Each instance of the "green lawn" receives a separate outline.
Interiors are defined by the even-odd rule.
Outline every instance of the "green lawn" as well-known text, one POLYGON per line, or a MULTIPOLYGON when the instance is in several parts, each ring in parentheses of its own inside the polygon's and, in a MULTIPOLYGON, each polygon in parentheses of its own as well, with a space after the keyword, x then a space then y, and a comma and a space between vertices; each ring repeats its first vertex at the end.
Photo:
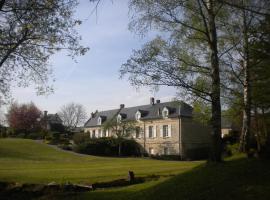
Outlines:
POLYGON ((70 153, 63 152, 31 140, 13 139, 0 139, 0 180, 11 181, 34 183, 44 183, 52 181, 61 182, 91 183, 99 181, 104 181, 117 179, 126 177, 128 170, 133 170, 137 176, 158 175, 177 175, 172 177, 165 176, 156 181, 151 181, 140 184, 125 187, 79 193, 64 194, 58 193, 47 194, 41 199, 77 199, 106 200, 119 200, 123 199, 134 200, 201 200, 205 199, 214 200, 255 200, 270 200, 270 162, 256 159, 248 159, 241 155, 236 156, 220 164, 208 164, 204 162, 186 162, 160 161, 147 159, 131 158, 112 158, 88 156, 81 156, 70 153))
POLYGON ((167 161, 161 161, 148 159, 134 158, 117 158, 99 157, 83 155, 78 155, 55 149, 46 145, 32 140, 18 139, 0 139, 0 180, 4 181, 26 183, 47 183, 52 181, 62 183, 68 182, 79 183, 86 183, 88 184, 103 181, 107 181, 122 178, 126 178, 129 170, 134 171, 136 176, 161 175, 174 175, 188 170, 201 164, 203 162, 189 162, 167 161))

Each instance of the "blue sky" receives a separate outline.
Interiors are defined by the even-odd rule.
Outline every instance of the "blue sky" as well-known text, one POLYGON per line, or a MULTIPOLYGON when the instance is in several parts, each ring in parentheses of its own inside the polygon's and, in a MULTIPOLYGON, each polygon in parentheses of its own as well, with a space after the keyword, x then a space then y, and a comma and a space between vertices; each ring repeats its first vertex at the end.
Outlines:
POLYGON ((128 59, 131 54, 133 49, 138 49, 147 41, 154 37, 155 33, 150 33, 143 38, 129 31, 128 26, 129 18, 127 1, 104 1, 99 5, 97 16, 94 14, 89 16, 94 6, 85 0, 77 7, 77 15, 83 22, 78 31, 82 38, 82 44, 90 47, 90 51, 86 55, 77 58, 77 62, 66 56, 65 52, 59 53, 50 58, 50 63, 53 69, 55 81, 54 84, 54 93, 48 96, 37 96, 33 87, 25 88, 13 88, 13 98, 20 103, 33 101, 41 110, 48 110, 50 114, 57 112, 61 106, 70 102, 81 103, 86 107, 88 114, 96 109, 101 110, 116 108, 122 103, 128 106, 132 106, 149 103, 149 98, 152 96, 162 101, 166 101, 170 100, 174 97, 176 92, 173 88, 162 88, 157 92, 150 92, 149 88, 142 88, 138 91, 130 85, 126 79, 119 79, 119 69, 124 62, 128 59))

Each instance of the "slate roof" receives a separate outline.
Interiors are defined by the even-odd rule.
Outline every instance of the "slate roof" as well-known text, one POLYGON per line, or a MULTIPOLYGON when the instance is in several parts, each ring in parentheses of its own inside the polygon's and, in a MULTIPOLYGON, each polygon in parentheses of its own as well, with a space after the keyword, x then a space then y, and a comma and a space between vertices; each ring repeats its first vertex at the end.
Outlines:
MULTIPOLYGON (((101 116, 103 119, 105 116, 106 120, 107 120, 111 119, 119 114, 123 117, 124 115, 124 120, 135 120, 135 114, 138 110, 139 111, 143 114, 140 120, 161 119, 163 118, 161 113, 162 113, 163 108, 166 107, 169 111, 168 119, 169 118, 184 117, 191 117, 192 115, 192 110, 193 110, 191 106, 183 102, 176 101, 172 101, 170 102, 158 103, 138 106, 132 107, 113 109, 115 110, 110 110, 98 112, 94 115, 94 117, 89 119, 85 124, 85 127, 93 127, 98 126, 98 118, 101 116)), ((102 123, 104 122, 102 119, 102 123)))
POLYGON ((58 115, 59 114, 48 114, 47 117, 47 121, 51 124, 62 124, 62 120, 61 119, 58 115))

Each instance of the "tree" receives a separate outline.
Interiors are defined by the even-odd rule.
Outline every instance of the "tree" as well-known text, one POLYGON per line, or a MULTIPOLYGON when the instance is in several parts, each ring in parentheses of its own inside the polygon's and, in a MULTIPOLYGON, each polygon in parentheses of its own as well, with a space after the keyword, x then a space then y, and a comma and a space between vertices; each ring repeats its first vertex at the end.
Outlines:
POLYGON ((77 0, 0 0, 0 16, 1 20, 0 25, 1 32, 0 33, 0 102, 9 94, 11 84, 16 83, 20 86, 25 87, 32 83, 36 85, 37 92, 40 94, 51 92, 52 88, 50 86, 49 81, 52 71, 48 64, 49 58, 59 50, 67 50, 69 55, 73 57, 84 53, 88 50, 79 44, 80 38, 75 29, 76 25, 82 24, 79 20, 73 19, 73 14, 78 3, 77 0))
POLYGON ((259 69, 258 64, 262 61, 255 58, 252 52, 254 49, 253 43, 262 39, 261 35, 267 33, 263 30, 258 29, 259 24, 267 18, 267 8, 269 8, 269 2, 264 0, 256 1, 243 0, 233 2, 233 4, 226 2, 229 8, 231 15, 230 19, 226 25, 225 24, 224 34, 227 38, 226 43, 232 46, 222 61, 224 65, 230 66, 230 72, 234 78, 231 78, 232 83, 227 84, 232 86, 231 88, 227 87, 225 88, 232 90, 229 92, 233 95, 227 95, 237 98, 241 95, 243 99, 243 105, 238 105, 243 108, 243 114, 242 131, 240 139, 240 150, 244 152, 248 152, 250 147, 251 123, 251 115, 253 99, 252 91, 255 80, 255 71, 259 69))
POLYGON ((104 131, 110 130, 113 134, 114 138, 115 136, 117 140, 116 140, 118 147, 118 156, 121 156, 122 154, 122 145, 126 138, 128 138, 131 136, 132 132, 134 132, 136 128, 135 126, 135 122, 134 121, 126 120, 119 120, 117 117, 119 113, 119 111, 113 118, 106 121, 102 126, 104 131))
POLYGON ((15 130, 15 132, 19 133, 23 133, 26 135, 34 131, 39 131, 41 127, 40 124, 39 120, 41 116, 41 111, 37 108, 35 104, 31 102, 31 103, 26 104, 22 104, 14 103, 9 107, 7 114, 7 119, 9 126, 15 130))
POLYGON ((210 104, 211 108, 211 119, 213 143, 210 160, 218 162, 221 161, 221 122, 220 81, 220 71, 219 58, 224 52, 219 51, 220 46, 218 42, 218 29, 223 23, 219 24, 219 20, 227 17, 221 8, 224 5, 214 0, 194 0, 186 1, 182 0, 174 1, 152 0, 130 0, 130 7, 134 14, 130 23, 130 28, 134 31, 138 31, 142 33, 150 29, 155 28, 161 32, 165 33, 164 36, 160 36, 144 45, 141 50, 134 51, 131 57, 122 67, 120 71, 122 77, 128 74, 130 83, 137 86, 147 85, 145 86, 172 86, 189 93, 192 96, 198 97, 210 104))
POLYGON ((70 103, 61 107, 60 111, 58 113, 60 118, 62 119, 64 126, 66 126, 68 130, 71 130, 84 123, 87 117, 86 110, 83 105, 72 102, 73 103, 70 103))

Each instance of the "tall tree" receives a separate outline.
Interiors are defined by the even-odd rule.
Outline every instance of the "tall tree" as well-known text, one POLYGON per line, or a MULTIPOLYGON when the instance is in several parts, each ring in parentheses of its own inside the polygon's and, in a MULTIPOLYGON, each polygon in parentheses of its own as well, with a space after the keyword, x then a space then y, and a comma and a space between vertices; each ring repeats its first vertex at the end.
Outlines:
POLYGON ((72 102, 73 103, 70 103, 61 107, 60 111, 58 113, 63 122, 64 126, 66 126, 68 130, 71 130, 84 123, 87 117, 86 110, 83 105, 72 102))
POLYGON ((73 18, 74 12, 78 2, 77 0, 0 0, 0 50, 0 101, 8 96, 11 84, 16 83, 20 86, 27 86, 32 83, 35 84, 38 93, 50 92, 51 89, 49 81, 52 71, 48 64, 49 58, 59 50, 67 50, 69 55, 73 56, 83 54, 88 50, 79 44, 80 38, 74 28, 82 22, 73 18))
POLYGON ((155 28, 164 34, 149 42, 140 50, 134 51, 131 57, 122 67, 120 71, 122 77, 128 73, 131 84, 138 86, 144 85, 157 86, 163 85, 176 87, 185 91, 190 95, 199 97, 211 105, 211 118, 213 145, 211 156, 211 161, 221 161, 221 113, 220 90, 220 72, 219 57, 223 52, 218 52, 218 27, 222 25, 218 23, 220 19, 226 17, 221 8, 223 4, 213 0, 192 0, 188 1, 182 0, 175 1, 153 0, 130 0, 130 8, 133 14, 130 24, 130 28, 134 31, 139 31, 142 33, 150 29, 155 28))
MULTIPOLYGON (((234 1, 233 4, 226 2, 226 4, 230 10, 231 15, 230 19, 225 25, 224 33, 227 39, 226 42, 232 46, 222 61, 224 65, 230 66, 230 72, 235 78, 230 79, 232 87, 230 93, 238 99, 239 94, 243 96, 243 115, 242 130, 240 140, 240 151, 248 152, 250 145, 249 146, 251 131, 251 120, 252 100, 253 96, 252 93, 253 87, 252 85, 255 80, 253 74, 256 70, 260 61, 251 55, 253 41, 260 41, 261 35, 264 31, 257 29, 259 24, 263 21, 267 15, 267 8, 269 8, 269 2, 262 0, 257 1, 243 0, 234 1), (242 92, 239 93, 239 88, 242 88, 242 92)), ((226 87, 227 90, 230 87, 226 87)))

